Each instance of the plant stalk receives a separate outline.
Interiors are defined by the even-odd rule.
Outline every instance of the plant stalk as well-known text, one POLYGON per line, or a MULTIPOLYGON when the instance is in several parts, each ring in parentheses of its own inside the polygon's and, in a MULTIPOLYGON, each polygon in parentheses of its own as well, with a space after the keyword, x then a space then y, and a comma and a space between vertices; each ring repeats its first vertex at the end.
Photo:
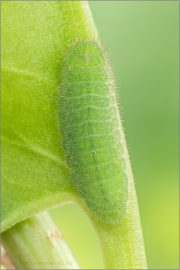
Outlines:
POLYGON ((2 234, 2 243, 7 252, 12 260, 15 266, 19 269, 80 269, 80 268, 70 249, 58 228, 56 226, 50 215, 46 212, 36 214, 36 215, 23 221, 18 223, 3 233, 2 234))

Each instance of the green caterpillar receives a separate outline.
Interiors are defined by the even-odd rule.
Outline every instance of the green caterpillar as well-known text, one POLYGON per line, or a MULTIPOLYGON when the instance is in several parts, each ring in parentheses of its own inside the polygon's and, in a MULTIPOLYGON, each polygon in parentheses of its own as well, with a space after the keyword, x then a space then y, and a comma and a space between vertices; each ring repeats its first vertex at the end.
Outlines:
POLYGON ((63 146, 65 150, 67 163, 71 169, 73 179, 78 191, 84 199, 88 207, 96 214, 98 218, 107 223, 114 223, 120 221, 125 212, 127 197, 127 179, 125 171, 125 164, 121 142, 121 135, 119 129, 119 123, 120 119, 115 96, 115 89, 113 80, 107 62, 106 57, 99 45, 92 41, 80 41, 70 48, 63 62, 62 76, 62 80, 60 88, 59 107, 59 112, 60 130, 63 140, 63 146))

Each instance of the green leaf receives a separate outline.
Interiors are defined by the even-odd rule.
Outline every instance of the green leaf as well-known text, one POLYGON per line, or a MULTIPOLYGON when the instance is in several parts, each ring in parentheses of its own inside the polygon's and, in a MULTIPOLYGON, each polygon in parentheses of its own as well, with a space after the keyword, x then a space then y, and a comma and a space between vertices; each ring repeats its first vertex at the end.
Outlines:
MULTIPOLYGON (((2 135, 3 144, 2 151, 2 232, 14 224, 37 213, 65 202, 72 201, 81 207, 89 217, 100 241, 106 268, 142 269, 146 268, 146 263, 137 203, 132 174, 129 165, 128 192, 128 199, 126 215, 118 225, 107 225, 99 221, 86 205, 84 201, 77 192, 71 177, 70 172, 65 160, 65 154, 62 147, 62 140, 58 125, 57 114, 57 108, 58 90, 60 82, 60 73, 64 56, 68 48, 78 40, 97 40, 98 38, 87 2, 51 1, 32 1, 14 2, 2 2, 2 126, 3 130, 2 135)), ((129 164, 128 156, 126 152, 126 157, 129 164)), ((126 147, 124 139, 124 147, 126 147)))
POLYGON ((89 23, 90 12, 86 3, 60 2, 2 2, 2 84, 2 125, 3 129, 2 136, 3 141, 2 154, 2 172, 3 176, 2 189, 2 231, 19 221, 47 208, 60 203, 70 198, 68 194, 76 194, 72 180, 69 175, 69 170, 66 164, 59 131, 57 116, 57 96, 60 79, 60 73, 62 61, 67 48, 78 39, 89 39, 95 36, 96 31, 93 25, 93 22, 89 23))

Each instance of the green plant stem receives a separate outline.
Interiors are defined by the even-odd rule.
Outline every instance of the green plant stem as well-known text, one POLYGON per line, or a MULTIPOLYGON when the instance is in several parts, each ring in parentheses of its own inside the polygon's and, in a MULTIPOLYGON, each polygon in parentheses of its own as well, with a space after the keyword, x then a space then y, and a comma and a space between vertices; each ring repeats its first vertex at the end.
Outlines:
POLYGON ((21 222, 6 231, 2 235, 2 243, 4 247, 10 256, 13 262, 18 269, 78 269, 80 268, 73 255, 65 240, 59 230, 50 216, 47 212, 43 212, 21 222))

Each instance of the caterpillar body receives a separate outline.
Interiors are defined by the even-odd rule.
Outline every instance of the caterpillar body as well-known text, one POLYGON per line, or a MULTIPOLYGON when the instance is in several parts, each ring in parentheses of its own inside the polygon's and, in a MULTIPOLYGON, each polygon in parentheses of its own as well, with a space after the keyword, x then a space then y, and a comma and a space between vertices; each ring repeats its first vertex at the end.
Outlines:
POLYGON ((64 60, 61 78, 60 95, 58 103, 59 107, 59 111, 58 115, 60 124, 60 131, 62 135, 63 144, 66 154, 66 160, 71 170, 72 176, 78 191, 84 199, 88 207, 96 214, 98 218, 107 223, 115 223, 120 221, 125 212, 127 197, 127 180, 125 170, 125 162, 123 156, 123 149, 121 143, 121 136, 119 128, 119 123, 120 119, 115 96, 115 89, 114 85, 105 54, 98 44, 92 41, 80 41, 73 45, 69 50, 64 60))

